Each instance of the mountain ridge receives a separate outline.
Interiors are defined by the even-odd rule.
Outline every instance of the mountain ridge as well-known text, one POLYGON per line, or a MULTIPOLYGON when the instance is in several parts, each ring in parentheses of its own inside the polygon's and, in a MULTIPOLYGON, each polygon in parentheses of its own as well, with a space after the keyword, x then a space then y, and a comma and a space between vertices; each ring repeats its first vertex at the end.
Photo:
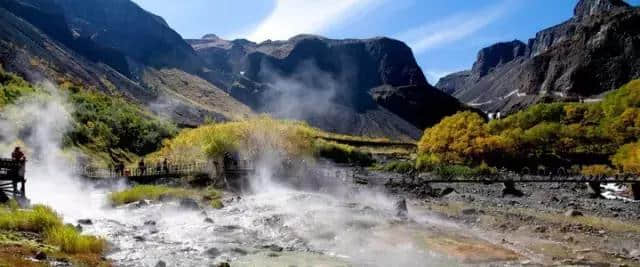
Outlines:
POLYGON ((533 38, 528 41, 522 55, 522 41, 498 43, 483 49, 478 54, 478 58, 471 70, 451 74, 442 78, 435 87, 454 96, 463 102, 488 112, 512 113, 534 103, 553 101, 574 101, 584 98, 597 97, 601 94, 614 89, 635 78, 640 77, 640 59, 639 48, 640 32, 637 26, 640 22, 640 9, 618 0, 580 0, 574 9, 574 16, 565 22, 542 30, 533 38), (508 60, 492 62, 486 60, 485 52, 490 51, 489 59, 511 51, 517 48, 518 54, 508 60), (485 66, 477 70, 476 65, 485 66))
POLYGON ((28 76, 35 73, 30 79, 46 78, 59 84, 69 82, 102 91, 109 94, 120 94, 150 110, 168 117, 184 126, 196 126, 209 120, 220 121, 239 119, 253 116, 258 113, 268 113, 277 117, 303 120, 319 128, 340 133, 404 139, 417 139, 425 128, 437 122, 443 117, 467 108, 455 99, 439 91, 428 83, 410 48, 402 42, 384 37, 335 40, 315 35, 298 35, 286 40, 255 43, 242 39, 228 41, 211 34, 197 40, 185 40, 160 17, 141 8, 130 0, 101 1, 97 0, 0 0, 0 9, 8 14, 2 18, 8 26, 4 31, 0 62, 8 70, 28 76))

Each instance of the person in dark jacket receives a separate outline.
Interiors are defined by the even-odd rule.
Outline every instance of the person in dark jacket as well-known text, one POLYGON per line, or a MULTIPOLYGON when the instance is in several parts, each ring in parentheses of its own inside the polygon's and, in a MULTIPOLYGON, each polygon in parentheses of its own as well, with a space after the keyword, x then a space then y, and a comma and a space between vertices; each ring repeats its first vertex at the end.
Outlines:
POLYGON ((146 167, 145 164, 144 159, 140 159, 139 164, 138 162, 138 167, 140 174, 140 175, 144 175, 146 171, 146 167))
POLYGON ((20 147, 19 146, 15 148, 11 156, 13 160, 18 161, 22 161, 22 162, 26 161, 26 158, 24 153, 22 152, 20 147))

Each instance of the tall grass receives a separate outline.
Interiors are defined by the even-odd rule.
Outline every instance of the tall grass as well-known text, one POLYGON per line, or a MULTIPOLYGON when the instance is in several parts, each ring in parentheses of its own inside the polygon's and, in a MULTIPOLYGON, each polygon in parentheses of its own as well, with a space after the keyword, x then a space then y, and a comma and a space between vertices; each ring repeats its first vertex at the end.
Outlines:
POLYGON ((206 125, 195 129, 184 130, 174 138, 165 140, 160 150, 148 156, 150 160, 161 160, 166 157, 173 162, 182 162, 201 161, 213 157, 220 156, 226 152, 242 152, 245 157, 254 158, 264 151, 273 151, 285 156, 293 157, 311 154, 311 143, 316 130, 301 122, 277 120, 264 116, 248 120, 206 125))
POLYGON ((92 236, 82 235, 73 227, 64 225, 61 218, 51 208, 41 205, 35 205, 31 210, 25 210, 9 207, 0 207, 0 229, 12 231, 22 231, 39 233, 44 235, 48 244, 59 247, 61 252, 68 253, 100 253, 104 251, 106 246, 106 242, 100 238, 92 236))
POLYGON ((183 188, 175 188, 166 186, 156 185, 140 185, 118 192, 112 192, 109 196, 111 203, 115 205, 121 205, 135 202, 141 200, 145 199, 150 200, 158 200, 164 197, 175 198, 186 197, 193 194, 187 189, 183 188))
POLYGON ((131 188, 118 192, 113 192, 109 195, 109 199, 113 205, 121 205, 135 202, 146 199, 147 200, 159 200, 163 198, 175 198, 196 197, 200 197, 209 199, 212 201, 212 206, 218 206, 219 204, 214 204, 213 202, 221 198, 221 193, 218 191, 213 189, 201 190, 195 190, 191 189, 170 187, 161 185, 138 185, 131 188))
POLYGON ((313 144, 313 151, 316 156, 329 159, 337 163, 347 163, 365 166, 371 165, 374 161, 371 155, 356 148, 352 146, 341 144, 334 142, 326 141, 321 139, 317 139, 313 144))
POLYGON ((101 253, 105 250, 106 242, 102 239, 94 236, 82 235, 71 225, 63 225, 65 226, 51 228, 45 234, 47 243, 52 244, 59 247, 61 251, 68 253, 101 253))

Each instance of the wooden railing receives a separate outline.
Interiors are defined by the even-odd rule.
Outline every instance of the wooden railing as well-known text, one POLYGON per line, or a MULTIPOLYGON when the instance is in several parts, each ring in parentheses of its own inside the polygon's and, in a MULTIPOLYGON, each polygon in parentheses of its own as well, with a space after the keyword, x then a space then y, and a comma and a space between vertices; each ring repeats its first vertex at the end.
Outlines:
POLYGON ((125 168, 121 171, 116 171, 116 168, 101 168, 92 166, 82 165, 75 167, 75 173, 80 176, 90 178, 102 178, 106 179, 110 178, 127 177, 138 177, 161 176, 184 176, 196 174, 209 174, 217 172, 215 164, 204 162, 197 162, 195 163, 191 163, 159 165, 146 166, 143 168, 125 168))
POLYGON ((25 161, 9 159, 0 158, 0 193, 7 195, 11 195, 15 198, 25 198, 25 169, 26 163, 25 161))

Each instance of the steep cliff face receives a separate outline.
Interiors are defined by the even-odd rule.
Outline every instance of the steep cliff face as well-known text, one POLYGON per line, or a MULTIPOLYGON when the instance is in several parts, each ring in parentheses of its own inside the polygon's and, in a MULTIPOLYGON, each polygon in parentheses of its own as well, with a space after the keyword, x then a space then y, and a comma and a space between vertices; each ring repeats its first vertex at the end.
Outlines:
MULTIPOLYGON (((191 73, 201 71, 202 62, 191 48, 163 19, 144 10, 129 0, 111 0, 107 1, 93 0, 54 0, 63 10, 73 34, 77 37, 89 39, 105 47, 109 47, 121 52, 131 61, 156 68, 178 68, 191 73)), ((140 74, 134 64, 130 64, 129 71, 134 79, 138 79, 140 74)))
POLYGON ((446 115, 450 115, 463 108, 458 101, 429 85, 408 46, 399 41, 387 38, 334 40, 312 35, 300 35, 285 41, 269 41, 258 44, 244 40, 226 41, 214 35, 209 35, 197 40, 188 40, 207 63, 209 69, 217 69, 234 78, 227 81, 230 93, 256 110, 284 117, 307 120, 316 126, 341 132, 389 136, 417 137, 421 134, 419 129, 432 125, 446 115), (372 132, 369 125, 386 125, 372 132))
POLYGON ((519 41, 498 44, 482 50, 472 70, 466 76, 458 73, 444 77, 436 86, 446 92, 471 105, 489 112, 501 111, 508 113, 541 101, 556 101, 575 100, 581 98, 596 97, 600 94, 618 87, 632 79, 640 77, 640 23, 640 9, 632 7, 619 0, 581 0, 576 7, 574 17, 564 23, 541 31, 525 46, 519 41))

